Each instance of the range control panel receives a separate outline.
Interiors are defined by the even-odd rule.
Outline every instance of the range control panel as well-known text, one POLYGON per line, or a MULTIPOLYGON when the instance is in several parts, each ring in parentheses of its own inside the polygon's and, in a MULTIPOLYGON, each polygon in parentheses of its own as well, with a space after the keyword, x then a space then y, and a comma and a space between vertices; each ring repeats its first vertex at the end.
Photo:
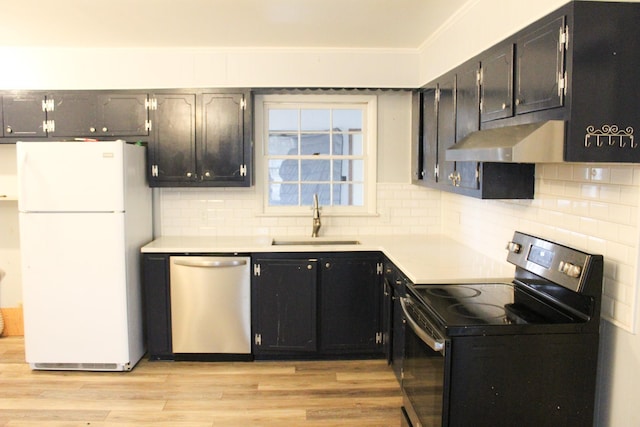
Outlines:
POLYGON ((516 231, 512 239, 507 245, 506 249, 508 250, 507 261, 523 269, 576 292, 582 292, 587 279, 586 275, 590 268, 590 264, 596 260, 602 263, 602 256, 594 255, 547 240, 516 231))

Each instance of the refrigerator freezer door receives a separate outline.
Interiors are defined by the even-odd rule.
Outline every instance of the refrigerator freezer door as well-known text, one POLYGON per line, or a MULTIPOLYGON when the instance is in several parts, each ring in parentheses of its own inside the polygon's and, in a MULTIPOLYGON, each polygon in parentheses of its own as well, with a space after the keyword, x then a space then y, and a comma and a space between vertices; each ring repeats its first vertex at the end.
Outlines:
POLYGON ((124 208, 124 176, 123 165, 124 141, 79 142, 75 141, 65 142, 17 142, 18 193, 18 205, 20 212, 122 212, 124 208))
POLYGON ((20 226, 22 258, 26 360, 33 368, 54 369, 59 365, 61 369, 123 370, 139 360, 131 360, 127 328, 128 323, 126 269, 124 242, 124 214, 102 213, 89 214, 75 213, 20 213, 20 226))

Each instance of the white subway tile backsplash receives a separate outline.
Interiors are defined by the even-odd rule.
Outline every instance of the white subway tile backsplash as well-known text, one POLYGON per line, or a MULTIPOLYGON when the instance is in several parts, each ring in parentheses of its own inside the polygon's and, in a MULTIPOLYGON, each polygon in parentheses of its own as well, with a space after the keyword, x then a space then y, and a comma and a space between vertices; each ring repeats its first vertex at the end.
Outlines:
POLYGON ((638 216, 640 201, 640 167, 631 165, 614 165, 568 164, 536 164, 536 192, 534 201, 483 201, 446 193, 442 193, 442 230, 457 239, 484 251, 497 260, 504 259, 504 244, 515 230, 531 233, 591 252, 604 254, 605 264, 604 270, 606 287, 602 310, 602 316, 624 329, 634 332, 637 293, 639 248, 640 220, 638 216), (447 219, 453 217, 458 219, 453 221, 447 219))

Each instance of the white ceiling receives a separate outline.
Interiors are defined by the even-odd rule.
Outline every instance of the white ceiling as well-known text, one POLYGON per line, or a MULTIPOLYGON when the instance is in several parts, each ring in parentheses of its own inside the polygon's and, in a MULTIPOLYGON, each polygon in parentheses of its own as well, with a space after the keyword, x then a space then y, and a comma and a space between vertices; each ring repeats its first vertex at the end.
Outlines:
POLYGON ((0 0, 2 19, 0 26, 0 46, 9 47, 232 47, 319 47, 342 48, 416 48, 469 0, 48 0, 0 0))

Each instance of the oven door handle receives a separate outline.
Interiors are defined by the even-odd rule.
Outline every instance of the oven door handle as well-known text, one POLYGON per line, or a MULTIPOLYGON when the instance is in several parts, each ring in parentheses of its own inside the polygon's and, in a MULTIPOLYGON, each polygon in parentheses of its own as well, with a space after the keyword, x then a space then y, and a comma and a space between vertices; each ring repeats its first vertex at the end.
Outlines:
POLYGON ((405 297, 400 299, 401 306, 406 318, 407 322, 411 328, 422 341, 435 351, 439 352, 443 351, 444 347, 444 341, 438 339, 430 335, 422 328, 418 324, 412 317, 409 313, 406 306, 406 300, 409 299, 405 297))

